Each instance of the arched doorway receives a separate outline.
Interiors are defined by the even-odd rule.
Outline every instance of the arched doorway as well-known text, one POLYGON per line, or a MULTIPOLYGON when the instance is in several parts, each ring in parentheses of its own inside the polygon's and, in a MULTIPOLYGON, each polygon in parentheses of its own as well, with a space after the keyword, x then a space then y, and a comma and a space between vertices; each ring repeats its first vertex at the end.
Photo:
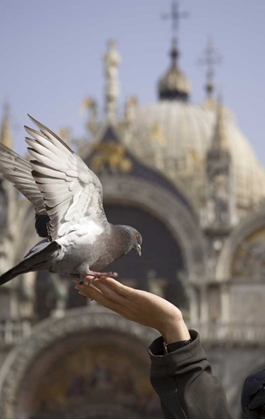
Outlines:
MULTIPOLYGON (((105 209, 109 222, 116 224, 124 224, 133 226, 140 231, 143 237, 142 254, 141 259, 134 250, 112 264, 107 269, 111 271, 117 271, 119 274, 118 280, 130 286, 149 291, 159 295, 167 299, 184 310, 188 310, 189 305, 185 282, 182 277, 185 272, 184 261, 181 248, 168 228, 159 220, 155 216, 140 208, 132 205, 106 204, 105 209)), ((36 282, 36 313, 39 319, 43 319, 51 314, 54 310, 59 299, 63 297, 62 293, 65 293, 65 308, 72 308, 86 305, 87 303, 81 296, 76 293, 68 276, 58 276, 45 271, 37 273, 36 282)))
POLYGON ((135 227, 142 235, 143 239, 141 259, 133 250, 124 257, 110 265, 108 269, 119 272, 119 280, 138 288, 155 292, 161 295, 173 303, 183 308, 187 308, 188 303, 183 284, 178 278, 184 271, 184 261, 181 249, 169 229, 159 220, 151 214, 140 208, 130 205, 108 204, 104 206, 109 223, 120 224, 125 224, 135 227))
POLYGON ((156 335, 153 330, 135 324, 124 319, 111 311, 96 306, 92 308, 81 308, 68 311, 62 319, 48 319, 38 325, 29 339, 13 350, 3 365, 0 372, 0 414, 2 418, 161 418, 160 404, 157 396, 151 386, 149 378, 150 364, 147 347, 156 335))

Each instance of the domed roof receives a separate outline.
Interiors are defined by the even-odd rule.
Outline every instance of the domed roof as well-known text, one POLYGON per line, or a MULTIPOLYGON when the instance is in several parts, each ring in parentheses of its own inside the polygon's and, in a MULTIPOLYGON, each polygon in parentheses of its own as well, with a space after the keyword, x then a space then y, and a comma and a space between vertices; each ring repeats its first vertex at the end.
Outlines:
POLYGON ((159 90, 159 95, 160 99, 174 99, 177 97, 181 98, 181 95, 185 99, 187 98, 190 92, 190 82, 182 72, 178 69, 176 65, 173 65, 160 80, 158 88, 159 90))
POLYGON ((176 41, 174 38, 172 48, 170 54, 172 61, 170 68, 160 80, 158 84, 159 97, 160 99, 173 100, 179 99, 183 100, 187 100, 191 89, 190 83, 186 76, 179 70, 177 63, 177 59, 179 54, 178 50, 176 46, 176 41))
MULTIPOLYGON (((135 119, 129 130, 125 134, 124 139, 129 149, 147 164, 160 170, 176 184, 181 183, 186 187, 197 205, 204 202, 205 182, 205 158, 213 139, 217 115, 216 110, 200 105, 191 104, 181 101, 160 101, 160 102, 141 107, 137 106, 135 110, 135 119)), ((237 206, 245 210, 251 207, 265 196, 265 172, 256 157, 247 139, 237 126, 232 113, 225 108, 225 119, 228 147, 231 154, 235 185, 237 206)))

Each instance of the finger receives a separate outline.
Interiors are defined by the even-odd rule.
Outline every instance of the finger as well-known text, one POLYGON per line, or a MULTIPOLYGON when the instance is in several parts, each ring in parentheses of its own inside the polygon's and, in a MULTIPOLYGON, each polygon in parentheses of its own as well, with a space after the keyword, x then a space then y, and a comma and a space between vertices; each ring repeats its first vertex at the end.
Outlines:
POLYGON ((133 297, 135 293, 133 288, 126 286, 117 281, 110 277, 103 277, 96 280, 100 281, 102 284, 106 285, 114 290, 120 295, 127 298, 133 297))
POLYGON ((75 287, 75 289, 79 291, 79 293, 86 297, 91 298, 91 293, 102 294, 102 292, 98 289, 92 285, 82 284, 77 284, 75 287))
POLYGON ((107 308, 112 310, 120 314, 124 312, 126 308, 116 301, 114 301, 104 294, 99 290, 95 287, 90 285, 80 285, 82 286, 78 286, 79 293, 84 296, 91 298, 96 301, 100 304, 107 308))
MULTIPOLYGON (((115 292, 108 287, 103 285, 99 285, 97 288, 96 280, 95 279, 92 285, 92 283, 88 284, 77 284, 75 288, 85 296, 92 298, 97 301, 101 303, 102 302, 98 300, 104 296, 105 296, 106 300, 110 300, 114 302, 117 302, 117 297, 115 300, 115 292)), ((119 299, 121 297, 120 296, 116 294, 119 299)))
POLYGON ((120 303, 122 305, 126 305, 128 301, 126 298, 119 293, 118 294, 117 290, 110 286, 100 279, 95 279, 93 283, 94 287, 95 287, 102 292, 103 295, 114 302, 120 303))

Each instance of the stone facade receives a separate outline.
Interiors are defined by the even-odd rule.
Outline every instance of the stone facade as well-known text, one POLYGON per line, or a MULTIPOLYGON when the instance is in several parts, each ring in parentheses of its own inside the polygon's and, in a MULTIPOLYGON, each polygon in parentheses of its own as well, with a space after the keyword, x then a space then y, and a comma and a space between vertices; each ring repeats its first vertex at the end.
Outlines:
MULTIPOLYGON (((140 261, 132 252, 111 267, 120 273, 120 282, 156 293, 181 307, 190 327, 199 331, 215 373, 223 382, 233 416, 240 417, 240 391, 244 378, 252 372, 264 367, 265 325, 265 308, 264 255, 265 243, 264 188, 265 170, 259 166, 249 145, 231 120, 225 107, 211 96, 211 100, 195 106, 189 103, 188 92, 183 95, 171 95, 172 86, 166 86, 168 75, 163 79, 164 93, 154 106, 141 108, 134 96, 127 99, 124 117, 118 117, 118 67, 120 60, 115 44, 111 42, 104 60, 106 78, 105 117, 104 121, 98 121, 98 105, 95 99, 87 98, 82 105, 90 112, 87 125, 90 144, 73 139, 83 160, 100 176, 104 192, 104 205, 109 221, 132 224, 143 234, 143 255, 140 261), (236 161, 235 149, 231 146, 235 141, 239 141, 240 159, 236 161)), ((48 417, 66 418, 69 413, 75 418, 105 417, 108 411, 110 418, 153 418, 160 417, 159 403, 150 386, 147 347, 157 333, 129 322, 78 295, 67 278, 43 273, 30 273, 14 280, 0 289, 0 410, 1 418, 27 418, 44 414, 48 417), (114 395, 113 388, 120 390, 114 395), (115 376, 114 365, 119 374, 115 376)), ((29 203, 15 193, 13 187, 0 178, 0 269, 1 273, 20 260, 29 248, 38 241, 34 228, 34 212, 29 203)), ((12 147, 8 125, 8 116, 5 110, 1 142, 12 147)))

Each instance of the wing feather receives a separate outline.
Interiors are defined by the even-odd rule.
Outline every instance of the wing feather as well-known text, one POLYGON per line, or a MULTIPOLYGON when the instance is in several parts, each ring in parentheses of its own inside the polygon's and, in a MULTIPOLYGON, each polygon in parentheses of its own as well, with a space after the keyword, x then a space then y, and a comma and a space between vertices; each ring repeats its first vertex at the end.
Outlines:
POLYGON ((30 163, 25 159, 24 159, 12 150, 0 143, 0 173, 9 181, 35 206, 36 215, 46 213, 46 209, 45 205, 44 200, 38 188, 32 175, 32 168, 30 163))
POLYGON ((107 224, 107 220, 103 208, 102 199, 103 195, 102 190, 102 186, 98 178, 87 166, 80 157, 76 154, 55 134, 49 129, 31 117, 30 117, 40 130, 39 132, 26 126, 26 130, 33 138, 25 138, 29 146, 28 150, 32 158, 30 162, 34 179, 37 187, 43 198, 47 212, 50 218, 49 227, 49 233, 53 240, 70 232, 73 228, 81 219, 92 220, 101 225, 107 224))

